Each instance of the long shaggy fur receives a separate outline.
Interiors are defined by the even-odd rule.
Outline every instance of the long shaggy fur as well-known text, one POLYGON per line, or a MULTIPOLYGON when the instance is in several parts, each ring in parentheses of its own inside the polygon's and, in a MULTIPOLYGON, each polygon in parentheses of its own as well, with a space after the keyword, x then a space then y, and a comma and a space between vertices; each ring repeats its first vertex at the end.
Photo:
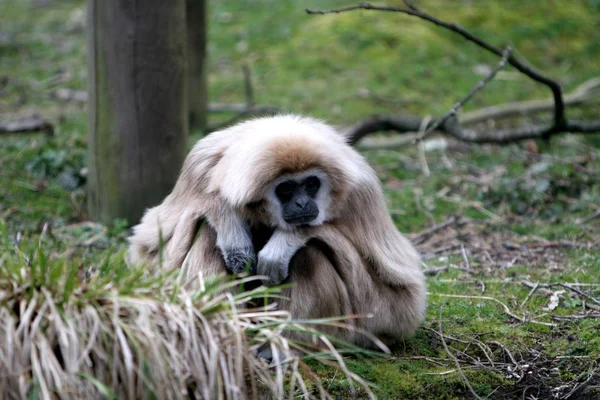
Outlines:
MULTIPOLYGON (((130 262, 157 262, 160 244, 164 243, 163 265, 168 268, 186 266, 190 280, 199 275, 227 273, 223 258, 217 248, 219 224, 226 224, 236 218, 246 225, 256 252, 263 247, 275 230, 293 229, 284 225, 269 207, 269 190, 277 179, 288 174, 296 174, 316 168, 327 176, 329 195, 317 222, 300 229, 306 244, 294 256, 289 267, 289 279, 294 285, 287 293, 291 301, 282 303, 297 318, 317 318, 351 314, 370 315, 353 322, 356 326, 385 339, 398 339, 411 335, 422 320, 426 306, 425 284, 418 253, 408 240, 397 231, 388 213, 380 183, 375 173, 362 156, 346 143, 345 138, 328 125, 312 119, 295 116, 278 116, 252 120, 212 134, 198 142, 187 158, 175 188, 162 204, 147 211, 131 238, 130 262), (211 224, 200 225, 201 219, 207 219, 211 224)), ((334 334, 361 345, 368 345, 367 341, 355 333, 340 330, 334 334)))

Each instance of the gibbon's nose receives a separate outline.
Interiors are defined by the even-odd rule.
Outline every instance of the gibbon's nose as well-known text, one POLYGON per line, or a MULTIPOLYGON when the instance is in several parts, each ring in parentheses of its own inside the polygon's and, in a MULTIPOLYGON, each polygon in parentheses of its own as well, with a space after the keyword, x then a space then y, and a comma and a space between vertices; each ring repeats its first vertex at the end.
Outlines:
POLYGON ((309 202, 310 199, 306 196, 300 196, 295 199, 295 204, 304 210, 309 202))

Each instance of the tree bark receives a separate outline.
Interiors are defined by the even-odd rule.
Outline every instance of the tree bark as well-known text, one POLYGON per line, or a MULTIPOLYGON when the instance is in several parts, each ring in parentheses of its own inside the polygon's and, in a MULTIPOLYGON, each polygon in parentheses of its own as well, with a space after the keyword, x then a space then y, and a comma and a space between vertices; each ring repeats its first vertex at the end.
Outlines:
POLYGON ((207 0, 187 0, 187 17, 188 59, 188 88, 189 120, 191 129, 205 131, 207 124, 207 111, 208 105, 206 64, 207 54, 206 48, 207 34, 207 0))
POLYGON ((186 61, 185 0, 88 0, 88 81, 89 166, 88 199, 89 214, 93 220, 109 224, 116 218, 125 218, 131 225, 139 220, 145 208, 159 203, 174 185, 186 154, 188 131, 186 73, 186 61))

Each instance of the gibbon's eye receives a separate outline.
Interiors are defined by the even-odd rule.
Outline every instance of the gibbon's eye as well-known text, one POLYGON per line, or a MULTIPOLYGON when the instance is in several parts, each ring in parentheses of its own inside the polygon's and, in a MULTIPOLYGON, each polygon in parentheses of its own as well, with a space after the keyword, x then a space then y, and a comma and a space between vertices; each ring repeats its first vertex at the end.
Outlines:
POLYGON ((304 184, 307 192, 311 195, 315 195, 318 191, 321 185, 320 181, 317 177, 313 176, 311 176, 304 181, 304 184))
POLYGON ((289 199, 292 195, 296 189, 297 185, 295 181, 290 180, 282 183, 277 186, 275 190, 276 196, 280 199, 289 199))

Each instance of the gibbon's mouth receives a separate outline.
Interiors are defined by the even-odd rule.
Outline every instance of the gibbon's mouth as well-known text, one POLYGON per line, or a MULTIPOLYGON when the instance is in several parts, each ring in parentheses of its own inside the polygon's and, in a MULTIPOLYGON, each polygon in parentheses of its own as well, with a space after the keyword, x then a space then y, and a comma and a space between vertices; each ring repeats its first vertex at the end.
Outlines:
POLYGON ((286 218, 284 217, 285 222, 292 225, 299 225, 306 224, 316 219, 318 215, 318 211, 317 213, 309 213, 301 215, 297 215, 292 218, 286 218))

